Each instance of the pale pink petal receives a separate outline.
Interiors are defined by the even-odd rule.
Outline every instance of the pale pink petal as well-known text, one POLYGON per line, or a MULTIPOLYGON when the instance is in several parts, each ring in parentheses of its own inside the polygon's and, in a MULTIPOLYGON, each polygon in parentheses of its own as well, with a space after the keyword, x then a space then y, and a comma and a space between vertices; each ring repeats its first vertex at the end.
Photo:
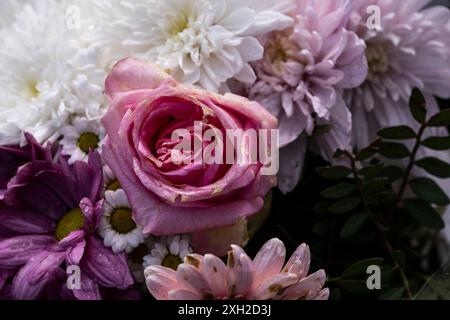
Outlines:
POLYGON ((126 58, 126 59, 119 61, 114 67, 111 73, 106 80, 106 94, 110 100, 116 94, 144 89, 154 89, 159 86, 164 82, 173 83, 174 81, 169 75, 156 66, 134 59, 126 58))
POLYGON ((284 245, 282 241, 278 239, 272 239, 267 242, 260 250, 256 256, 254 260, 255 282, 254 286, 257 286, 280 272, 284 264, 285 260, 286 250, 284 245))
POLYGON ((201 295, 206 295, 211 291, 209 287, 207 282, 201 272, 193 266, 186 264, 182 264, 178 266, 177 275, 177 281, 179 285, 187 289, 197 293, 201 295))
POLYGON ((303 244, 298 247, 289 260, 283 269, 283 272, 287 272, 296 274, 301 278, 307 275, 309 271, 311 256, 309 248, 306 244, 303 244))
POLYGON ((258 287, 254 290, 252 295, 253 299, 257 300, 280 299, 285 293, 286 288, 288 288, 298 282, 299 278, 294 274, 278 274, 263 283, 258 287))
POLYGON ((200 300, 204 300, 202 295, 197 292, 194 292, 186 290, 179 289, 179 290, 170 291, 168 297, 169 295, 169 300, 184 300, 189 301, 200 300))
POLYGON ((206 254, 203 260, 202 271, 203 275, 208 284, 212 294, 217 297, 223 297, 227 296, 228 289, 227 286, 227 268, 222 260, 215 256, 210 254, 206 254))
POLYGON ((286 290, 285 295, 286 293, 286 300, 296 300, 304 298, 308 296, 312 296, 318 293, 323 287, 325 283, 326 277, 324 270, 320 270, 315 273, 305 278, 300 280, 298 283, 286 290))

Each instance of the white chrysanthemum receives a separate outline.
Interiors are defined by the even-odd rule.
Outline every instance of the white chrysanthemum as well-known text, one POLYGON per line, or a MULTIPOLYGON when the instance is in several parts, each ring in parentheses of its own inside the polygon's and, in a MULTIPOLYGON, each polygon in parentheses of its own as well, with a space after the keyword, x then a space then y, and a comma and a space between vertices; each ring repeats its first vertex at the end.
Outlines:
POLYGON ((122 189, 114 191, 105 191, 105 208, 99 228, 99 233, 104 239, 104 245, 107 247, 111 247, 114 253, 119 253, 124 251, 128 253, 139 246, 145 240, 145 236, 133 220, 131 208, 125 193, 122 189))
POLYGON ((103 85, 106 74, 103 70, 96 67, 99 57, 96 49, 82 46, 75 35, 68 27, 63 8, 54 0, 41 1, 37 0, 33 5, 26 6, 17 14, 16 21, 8 28, 3 29, 0 41, 0 67, 2 71, 0 75, 0 144, 14 144, 20 142, 22 132, 28 132, 34 135, 39 142, 56 140, 61 134, 60 129, 71 123, 72 119, 77 116, 86 118, 90 120, 97 119, 103 114, 104 99, 103 94, 103 85))
POLYGON ((193 252, 193 251, 190 245, 190 236, 185 234, 183 235, 167 236, 156 238, 154 242, 153 247, 149 255, 148 255, 143 258, 144 262, 143 263, 144 269, 150 266, 161 265, 176 270, 179 264, 183 262, 185 257, 193 252))
POLYGON ((69 160, 69 164, 72 164, 77 161, 87 161, 89 156, 90 151, 97 151, 101 152, 102 139, 104 138, 104 129, 99 124, 97 120, 88 120, 84 118, 75 118, 72 122, 72 124, 61 129, 61 133, 63 137, 60 142, 62 146, 62 154, 70 157, 69 160))
POLYGON ((154 62, 171 72, 177 79, 185 83, 199 85, 206 89, 216 90, 230 78, 236 78, 244 82, 253 82, 256 76, 247 62, 259 60, 263 54, 263 48, 255 37, 274 30, 285 29, 293 20, 279 12, 290 7, 290 1, 262 0, 148 0, 121 1, 100 0, 95 2, 102 14, 93 37, 106 45, 116 60, 126 56, 132 56, 154 62))

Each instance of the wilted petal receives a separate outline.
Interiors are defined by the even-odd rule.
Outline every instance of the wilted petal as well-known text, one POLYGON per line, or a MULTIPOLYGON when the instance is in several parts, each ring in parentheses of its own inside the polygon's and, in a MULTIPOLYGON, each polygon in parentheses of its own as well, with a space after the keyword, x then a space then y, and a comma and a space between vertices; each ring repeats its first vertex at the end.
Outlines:
POLYGON ((285 290, 296 283, 297 283, 299 278, 294 274, 278 274, 265 282, 255 289, 252 295, 254 299, 258 300, 279 299, 285 294, 285 290))
POLYGON ((211 291, 209 288, 208 284, 202 274, 198 269, 191 265, 186 264, 182 264, 178 266, 177 275, 177 280, 178 284, 187 289, 193 291, 197 292, 201 295, 204 295, 211 291))
POLYGON ((207 282, 212 293, 217 297, 223 297, 227 296, 228 289, 227 284, 227 268, 224 263, 221 259, 211 254, 206 254, 203 260, 202 272, 207 282))

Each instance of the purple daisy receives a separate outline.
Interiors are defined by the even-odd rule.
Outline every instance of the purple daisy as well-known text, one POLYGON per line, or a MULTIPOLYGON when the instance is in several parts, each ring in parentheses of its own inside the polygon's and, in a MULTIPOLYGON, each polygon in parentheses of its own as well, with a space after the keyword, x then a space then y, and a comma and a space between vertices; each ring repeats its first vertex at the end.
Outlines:
MULTIPOLYGON (((103 209, 102 188, 103 183, 101 159, 98 153, 91 153, 88 163, 78 162, 69 167, 66 159, 61 157, 56 162, 50 159, 38 160, 32 157, 32 161, 20 167, 16 175, 9 181, 0 204, 0 228, 11 234, 0 242, 0 291, 7 278, 13 278, 11 285, 6 288, 13 299, 33 299, 44 296, 50 296, 47 291, 56 292, 55 297, 68 295, 79 299, 101 299, 100 289, 104 287, 109 288, 126 289, 132 285, 133 281, 127 265, 126 256, 122 254, 117 255, 103 245, 102 241, 96 233, 103 209), (67 278, 66 268, 70 266, 78 266, 81 272, 81 289, 68 290, 65 282, 67 278)), ((15 149, 11 148, 12 153, 15 154, 15 149)))

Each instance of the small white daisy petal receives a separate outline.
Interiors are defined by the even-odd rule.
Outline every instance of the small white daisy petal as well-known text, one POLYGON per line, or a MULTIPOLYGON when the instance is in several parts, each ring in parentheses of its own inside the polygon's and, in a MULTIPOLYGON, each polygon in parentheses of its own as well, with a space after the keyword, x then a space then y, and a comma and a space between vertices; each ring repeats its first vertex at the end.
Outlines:
POLYGON ((132 252, 136 248, 145 241, 145 236, 132 218, 132 211, 125 193, 121 188, 115 191, 105 191, 105 203, 103 216, 98 231, 100 235, 104 238, 104 245, 107 247, 111 247, 114 253, 119 253, 124 251, 128 253, 132 252))
POLYGON ((190 246, 190 235, 175 235, 173 236, 164 236, 166 237, 155 238, 153 245, 153 249, 151 250, 149 255, 145 256, 143 264, 144 269, 150 266, 155 265, 161 265, 169 268, 176 269, 179 264, 183 262, 184 258, 189 254, 192 253, 192 249, 190 246))
POLYGON ((89 120, 82 118, 75 118, 71 124, 61 129, 63 137, 60 142, 62 146, 62 154, 69 156, 69 164, 72 164, 77 161, 87 161, 90 151, 96 150, 100 152, 101 150, 102 140, 104 137, 104 131, 101 126, 99 126, 97 120, 89 120))

